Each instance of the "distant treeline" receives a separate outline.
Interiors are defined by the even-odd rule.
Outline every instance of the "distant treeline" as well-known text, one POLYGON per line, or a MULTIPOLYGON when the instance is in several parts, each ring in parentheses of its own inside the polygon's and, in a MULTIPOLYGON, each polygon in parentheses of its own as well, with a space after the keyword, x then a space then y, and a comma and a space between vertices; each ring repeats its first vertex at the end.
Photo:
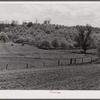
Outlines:
MULTIPOLYGON (((0 26, 0 32, 5 32, 6 34, 9 38, 9 40, 17 43, 24 43, 34 45, 40 48, 45 49, 63 49, 72 48, 76 48, 76 43, 75 38, 78 36, 79 32, 78 28, 81 27, 86 27, 84 26, 77 25, 75 26, 69 26, 71 27, 67 26, 61 25, 50 24, 50 22, 44 22, 43 24, 37 23, 27 22, 23 22, 23 24, 17 24, 13 21, 11 24, 7 24, 1 23, 0 26)), ((100 40, 100 28, 96 27, 92 27, 92 32, 91 37, 93 40, 91 42, 91 47, 89 48, 96 48, 99 40, 100 40)), ((77 48, 79 48, 78 46, 77 48)))

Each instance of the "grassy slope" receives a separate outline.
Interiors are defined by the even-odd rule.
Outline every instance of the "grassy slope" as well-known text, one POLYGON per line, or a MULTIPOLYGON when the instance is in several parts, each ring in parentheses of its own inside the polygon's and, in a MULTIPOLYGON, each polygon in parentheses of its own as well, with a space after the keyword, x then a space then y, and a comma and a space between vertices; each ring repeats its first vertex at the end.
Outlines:
POLYGON ((99 89, 100 87, 100 66, 99 64, 95 65, 96 64, 92 64, 90 65, 72 66, 67 66, 59 68, 53 68, 46 69, 48 68, 38 69, 31 69, 13 70, 9 71, 3 70, 5 71, 0 72, 0 89, 42 89, 40 90, 48 89, 59 90, 57 89, 64 90, 68 90, 72 89, 77 90, 90 90, 99 89))
MULTIPOLYGON (((14 53, 14 52, 21 53, 25 52, 25 57, 27 53, 32 53, 38 55, 40 55, 40 53, 43 53, 44 58, 45 56, 49 57, 51 56, 47 56, 52 54, 53 56, 50 57, 55 57, 58 55, 60 58, 62 55, 69 54, 65 52, 66 51, 62 52, 58 51, 60 53, 56 53, 58 52, 54 50, 55 51, 49 51, 41 50, 25 45, 25 47, 21 47, 21 45, 16 44, 15 43, 13 48, 12 46, 11 48, 10 43, 6 44, 6 45, 9 50, 4 49, 4 45, 0 45, 1 50, 0 53, 1 58, 0 59, 0 68, 3 68, 3 70, 0 70, 0 89, 62 89, 60 90, 65 89, 67 90, 72 89, 78 90, 76 89, 98 89, 100 88, 99 83, 100 85, 100 65, 98 64, 83 65, 67 66, 62 66, 56 67, 58 66, 53 65, 53 69, 51 68, 46 68, 38 69, 37 70, 38 66, 44 66, 40 62, 40 60, 36 60, 38 65, 36 65, 37 68, 23 69, 26 65, 24 65, 28 62, 30 62, 34 64, 35 60, 31 59, 26 59, 18 58, 20 59, 12 58, 2 58, 3 53, 6 56, 12 55, 11 52, 14 53), (11 67, 13 68, 14 67, 19 68, 16 70, 5 70, 5 66, 8 62, 9 64, 8 69, 11 67), (21 67, 22 67, 23 67, 22 70, 21 67), (9 51, 10 49, 10 53, 9 51), (18 69, 20 68, 20 70, 18 69)), ((71 55, 66 55, 66 57, 69 57, 71 55)), ((78 56, 80 55, 76 55, 76 57, 78 56)), ((20 54, 19 57, 21 57, 20 54)), ((75 57, 74 54, 73 56, 75 57)), ((81 54, 80 56, 82 56, 81 54)), ((72 58, 72 55, 71 56, 72 58)))
MULTIPOLYGON (((41 50, 33 46, 27 45, 26 45, 22 47, 21 44, 14 44, 13 42, 14 46, 11 46, 12 43, 10 42, 6 43, 7 44, 0 43, 0 70, 5 69, 7 64, 8 64, 8 69, 21 69, 25 68, 27 63, 29 64, 29 67, 42 68, 44 67, 44 61, 46 64, 45 68, 46 67, 59 67, 57 66, 58 62, 57 58, 61 58, 60 59, 64 58, 79 57, 84 57, 84 54, 80 54, 70 53, 66 50, 41 50), (45 58, 50 58, 55 60, 43 59, 33 59, 36 58, 42 58, 40 57, 45 58), (33 57, 34 58, 29 58, 29 56, 33 57), (23 58, 26 57, 28 58, 23 58)), ((60 64, 64 66, 65 65, 70 63, 70 59, 66 60, 67 59, 63 60, 60 60, 60 64)), ((88 62, 92 59, 90 58, 86 58, 85 57, 84 62, 88 62)), ((77 62, 81 63, 82 61, 83 60, 79 58, 78 60, 77 58, 77 62)), ((89 56, 88 54, 87 56, 89 56)))
MULTIPOLYGON (((70 58, 74 57, 72 58, 76 57, 74 58, 79 57, 87 57, 83 54, 70 53, 68 52, 73 50, 49 50, 37 49, 39 48, 32 46, 34 45, 30 46, 32 45, 27 45, 25 44, 22 48, 21 44, 12 43, 15 45, 13 46, 11 46, 12 42, 8 42, 7 44, 6 42, 6 46, 10 52, 11 51, 13 53, 18 54, 20 56, 30 56, 44 58, 53 58, 51 59, 56 58, 70 58)), ((0 53, 3 52, 2 48, 0 52, 0 53)), ((95 52, 95 50, 93 51, 92 49, 92 52, 95 52)), ((73 51, 75 51, 74 49, 73 51)), ((89 52, 91 52, 90 50, 89 52)), ((89 56, 88 54, 87 56, 89 56)))

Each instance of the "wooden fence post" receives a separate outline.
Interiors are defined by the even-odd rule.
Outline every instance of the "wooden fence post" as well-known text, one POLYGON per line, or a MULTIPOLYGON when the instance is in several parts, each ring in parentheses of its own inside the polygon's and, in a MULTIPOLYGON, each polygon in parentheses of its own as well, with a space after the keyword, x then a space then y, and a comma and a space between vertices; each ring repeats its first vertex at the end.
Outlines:
POLYGON ((60 64, 60 60, 58 60, 58 67, 60 64))
POLYGON ((8 67, 8 63, 6 66, 6 70, 8 67))
POLYGON ((76 58, 74 58, 74 64, 76 64, 76 58))
POLYGON ((83 57, 82 59, 82 64, 83 62, 83 57))
POLYGON ((91 63, 92 61, 92 56, 91 58, 91 63))
POLYGON ((72 64, 72 57, 70 60, 70 64, 72 64))
POLYGON ((26 68, 28 68, 28 62, 26 65, 26 68))
POLYGON ((45 68, 45 61, 43 64, 45 68))

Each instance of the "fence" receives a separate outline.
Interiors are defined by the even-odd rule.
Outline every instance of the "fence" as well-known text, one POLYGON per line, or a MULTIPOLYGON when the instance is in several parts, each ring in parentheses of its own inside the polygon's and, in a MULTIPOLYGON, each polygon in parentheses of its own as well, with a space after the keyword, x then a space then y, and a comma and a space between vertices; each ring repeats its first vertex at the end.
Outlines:
POLYGON ((81 64, 88 63, 92 62, 98 59, 98 57, 96 56, 93 56, 89 57, 82 57, 74 58, 70 58, 56 59, 57 60, 53 59, 47 59, 43 62, 45 63, 44 66, 44 67, 48 66, 52 66, 50 65, 54 66, 58 66, 71 65, 81 64))
POLYGON ((57 66, 58 67, 62 66, 73 65, 87 63, 95 61, 95 60, 99 58, 96 56, 91 56, 89 57, 85 57, 71 58, 65 58, 61 59, 55 58, 57 59, 44 58, 40 58, 26 57, 27 58, 23 57, 22 58, 20 57, 0 57, 0 68, 1 70, 6 69, 17 69, 32 68, 36 68, 49 67, 53 67, 57 66))

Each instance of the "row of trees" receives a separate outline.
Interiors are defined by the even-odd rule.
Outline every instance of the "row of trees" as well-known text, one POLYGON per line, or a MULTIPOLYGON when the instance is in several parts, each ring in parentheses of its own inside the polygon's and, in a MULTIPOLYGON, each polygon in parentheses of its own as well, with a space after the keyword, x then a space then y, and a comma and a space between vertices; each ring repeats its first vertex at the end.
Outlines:
MULTIPOLYGON (((16 37, 17 38, 16 41, 17 42, 21 43, 26 41, 30 41, 33 38, 34 38, 32 42, 34 42, 34 43, 35 44, 40 48, 48 48, 52 47, 49 45, 52 44, 48 39, 48 37, 52 36, 53 33, 53 37, 54 37, 58 38, 55 40, 54 38, 54 41, 52 40, 54 43, 52 43, 56 46, 52 46, 57 49, 57 48, 63 46, 61 47, 67 48, 67 46, 71 47, 70 46, 66 44, 66 40, 67 42, 70 38, 71 39, 76 42, 74 45, 75 47, 79 47, 83 49, 83 50, 85 54, 87 50, 91 47, 91 43, 93 42, 93 38, 92 40, 91 36, 93 32, 93 27, 89 25, 83 26, 78 26, 74 27, 77 29, 67 28, 69 29, 65 28, 61 30, 62 29, 58 27, 56 30, 56 28, 57 26, 48 25, 46 26, 47 25, 42 25, 42 26, 39 24, 40 25, 36 24, 38 25, 30 23, 27 25, 29 25, 28 27, 30 26, 30 28, 29 28, 21 26, 17 26, 12 28, 13 29, 9 31, 14 33, 12 35, 13 37, 12 38, 16 37), (62 37, 66 38, 65 42, 61 42, 59 45, 58 40, 62 37), (40 40, 40 38, 42 42, 40 42, 39 43, 38 46, 35 42, 39 42, 38 41, 36 40, 40 40), (33 37, 28 39, 31 39, 29 40, 24 38, 26 37, 24 36, 29 37, 33 37), (73 36, 71 32, 73 30, 75 30, 72 32, 74 32, 73 36), (46 36, 46 41, 44 37, 46 36), (78 33, 76 35, 75 31, 76 32, 78 33), (50 33, 47 35, 45 34, 50 33), (57 37, 61 36, 60 37, 60 38, 57 37), (27 30, 27 34, 26 32, 27 30), (59 46, 60 45, 62 46, 59 46)), ((9 34, 8 35, 9 37, 9 34)))
POLYGON ((50 43, 49 41, 45 40, 43 41, 39 44, 36 46, 39 47, 41 49, 67 49, 68 47, 66 43, 64 42, 59 43, 57 39, 55 39, 50 43))
POLYGON ((89 48, 91 48, 92 45, 95 39, 91 38, 92 36, 92 34, 99 34, 99 28, 95 28, 87 24, 86 26, 74 26, 70 27, 58 25, 50 24, 42 24, 29 22, 29 23, 24 24, 20 25, 15 25, 13 22, 12 25, 1 25, 0 28, 1 30, 0 31, 2 31, 6 32, 8 37, 13 41, 22 43, 23 42, 31 43, 31 44, 35 44, 37 47, 42 48, 49 48, 54 47, 55 49, 63 47, 64 48, 70 47, 72 45, 73 46, 77 48, 82 48, 85 54, 86 52, 89 48), (62 37, 63 39, 64 37, 65 41, 59 43, 59 42, 62 37), (69 41, 71 40, 71 41, 69 44, 68 41, 69 41), (51 45, 54 44, 55 46, 51 45), (33 41, 35 43, 32 43, 33 41), (69 45, 70 43, 71 45, 69 45), (53 42, 55 43, 52 43, 53 42))

